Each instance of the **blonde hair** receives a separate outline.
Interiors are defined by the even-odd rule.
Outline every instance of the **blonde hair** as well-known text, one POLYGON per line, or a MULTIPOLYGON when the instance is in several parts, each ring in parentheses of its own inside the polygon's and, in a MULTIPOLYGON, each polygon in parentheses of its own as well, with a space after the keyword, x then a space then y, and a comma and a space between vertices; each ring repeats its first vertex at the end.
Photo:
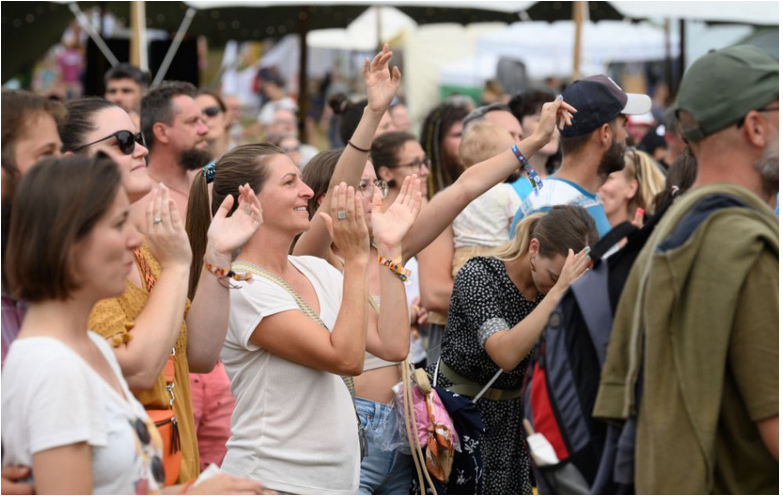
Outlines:
POLYGON ((477 164, 497 155, 510 148, 513 144, 513 140, 505 129, 495 124, 484 121, 480 121, 470 126, 462 138, 459 149, 459 155, 463 164, 467 167, 477 164))
POLYGON ((633 218, 637 209, 642 208, 647 212, 652 211, 654 204, 654 200, 657 194, 664 189, 666 178, 653 157, 646 153, 638 150, 629 150, 625 155, 625 165, 624 172, 628 180, 635 180, 638 184, 637 190, 633 198, 628 202, 627 209, 628 219, 633 218))
POLYGON ((503 261, 513 261, 527 253, 532 239, 538 240, 539 246, 538 253, 543 257, 552 259, 557 253, 566 257, 570 248, 576 253, 586 246, 591 246, 597 242, 599 238, 595 222, 585 209, 575 206, 556 206, 546 213, 538 213, 527 216, 517 225, 513 238, 509 241, 490 252, 487 256, 496 258, 503 261))

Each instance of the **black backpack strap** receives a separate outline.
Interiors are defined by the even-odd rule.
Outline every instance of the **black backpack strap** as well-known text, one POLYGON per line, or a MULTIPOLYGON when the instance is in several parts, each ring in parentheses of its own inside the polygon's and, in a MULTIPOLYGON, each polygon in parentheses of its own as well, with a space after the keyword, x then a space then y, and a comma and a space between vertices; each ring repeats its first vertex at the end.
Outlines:
POLYGON ((631 223, 626 221, 616 226, 604 236, 592 247, 591 246, 590 256, 593 260, 594 264, 597 264, 610 249, 623 239, 638 231, 639 229, 631 223))

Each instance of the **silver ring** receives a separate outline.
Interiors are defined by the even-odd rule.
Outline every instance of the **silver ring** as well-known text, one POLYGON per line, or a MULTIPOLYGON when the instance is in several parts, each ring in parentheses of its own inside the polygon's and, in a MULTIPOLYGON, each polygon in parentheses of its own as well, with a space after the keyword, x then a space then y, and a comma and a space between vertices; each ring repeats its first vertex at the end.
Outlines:
POLYGON ((160 218, 154 218, 153 221, 154 224, 158 224, 162 222, 162 219, 160 218))
POLYGON ((337 216, 338 220, 347 220, 348 216, 346 211, 339 210, 341 211, 337 211, 337 216))

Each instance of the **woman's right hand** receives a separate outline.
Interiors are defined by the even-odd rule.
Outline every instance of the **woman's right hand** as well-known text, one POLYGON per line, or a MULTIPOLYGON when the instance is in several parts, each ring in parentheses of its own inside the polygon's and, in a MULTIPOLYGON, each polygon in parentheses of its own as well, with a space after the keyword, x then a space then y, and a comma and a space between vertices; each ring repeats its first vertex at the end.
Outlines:
POLYGON ((538 124, 532 136, 536 139, 537 143, 542 147, 549 143, 558 124, 561 130, 567 125, 571 126, 573 114, 577 113, 577 109, 564 101, 561 94, 553 102, 545 103, 542 108, 538 124))
POLYGON ((369 254, 369 233, 366 225, 364 211, 361 198, 352 186, 348 186, 343 182, 335 188, 332 194, 330 214, 320 213, 342 258, 346 261, 358 261, 367 262, 369 254))
POLYGON ((190 487, 186 494, 203 494, 207 495, 212 494, 277 494, 273 491, 269 491, 265 490, 260 482, 246 478, 240 478, 224 473, 219 473, 198 484, 190 487))
POLYGON ((189 241, 176 204, 170 197, 170 190, 162 184, 153 190, 153 198, 148 204, 146 212, 147 242, 151 253, 159 263, 162 269, 179 266, 189 269, 192 258, 192 253, 189 241))
POLYGON ((570 249, 567 257, 558 279, 553 289, 563 292, 572 284, 581 277, 592 264, 592 260, 589 256, 589 248, 586 247, 576 254, 570 249))
POLYGON ((382 51, 375 56, 372 61, 365 59, 363 73, 367 90, 368 107, 372 112, 381 113, 385 112, 395 96, 400 85, 401 75, 399 69, 395 66, 390 72, 388 64, 393 54, 389 49, 388 44, 385 44, 382 51))

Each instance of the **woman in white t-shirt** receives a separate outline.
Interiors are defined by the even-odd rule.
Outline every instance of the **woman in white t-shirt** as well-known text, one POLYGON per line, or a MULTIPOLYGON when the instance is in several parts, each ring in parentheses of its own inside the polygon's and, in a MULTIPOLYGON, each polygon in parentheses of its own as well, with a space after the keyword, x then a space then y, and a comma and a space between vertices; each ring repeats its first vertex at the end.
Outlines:
MULTIPOLYGON (((100 335, 87 330, 88 318, 96 301, 119 295, 125 290, 125 281, 134 264, 133 250, 141 245, 142 237, 129 221, 129 199, 122 185, 120 167, 103 153, 96 158, 77 156, 40 162, 27 173, 17 189, 9 238, 6 271, 12 293, 31 303, 17 339, 5 359, 2 380, 2 423, 3 467, 30 466, 36 494, 102 494, 193 493, 262 493, 261 484, 220 474, 197 485, 160 488, 164 479, 161 438, 146 412, 129 389, 113 350, 100 335)), ((173 212, 171 205, 150 203, 147 214, 152 223, 168 222, 173 212)))
MULTIPOLYGON (((332 215, 321 214, 344 261, 342 273, 320 258, 288 256, 294 238, 311 227, 306 205, 314 192, 301 180, 300 170, 281 149, 269 144, 239 146, 223 156, 214 167, 207 167, 191 191, 188 229, 196 260, 204 251, 198 244, 205 239, 208 218, 208 183, 212 184, 211 205, 213 213, 228 193, 246 184, 258 195, 265 220, 254 236, 242 247, 230 271, 225 267, 227 282, 233 284, 228 334, 221 356, 230 378, 236 401, 227 453, 222 466, 227 473, 261 479, 268 488, 289 493, 354 494, 358 491, 360 456, 359 428, 349 385, 341 376, 359 375, 364 367, 365 349, 377 354, 384 353, 383 333, 376 324, 368 329, 368 266, 379 262, 369 258, 369 237, 361 193, 343 183, 328 194, 324 204, 332 215)), ((401 251, 400 243, 417 216, 421 200, 418 181, 408 180, 375 240, 383 260, 395 259, 401 251)), ((389 81, 388 57, 380 56, 365 66, 365 78, 382 86, 389 81)), ((400 301, 401 321, 407 322, 405 293, 402 278, 389 276, 384 284, 386 293, 400 301)), ((388 272, 403 273, 403 269, 390 262, 388 272)), ((407 353, 407 341, 400 347, 407 353)))

